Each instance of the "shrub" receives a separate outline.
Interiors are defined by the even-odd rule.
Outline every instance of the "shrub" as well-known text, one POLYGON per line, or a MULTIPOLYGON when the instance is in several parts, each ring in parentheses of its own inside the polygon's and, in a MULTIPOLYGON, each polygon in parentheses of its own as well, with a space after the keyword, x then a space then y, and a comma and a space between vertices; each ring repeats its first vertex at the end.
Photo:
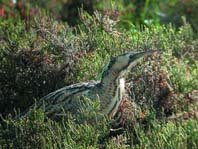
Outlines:
POLYGON ((1 42, 2 44, 0 52, 0 59, 1 69, 0 73, 1 95, 1 106, 0 111, 3 115, 7 113, 12 113, 14 108, 20 108, 25 109, 28 105, 32 104, 35 99, 38 99, 50 92, 65 85, 64 80, 68 80, 66 84, 70 84, 76 81, 70 79, 73 74, 74 76, 74 69, 73 67, 77 62, 79 58, 87 49, 83 49, 83 44, 78 37, 73 35, 72 30, 67 27, 67 25, 59 24, 55 21, 49 19, 47 20, 43 18, 42 22, 37 22, 38 20, 32 23, 32 27, 27 31, 24 21, 20 20, 15 21, 11 19, 6 19, 1 21, 1 36, 2 34, 1 42), (49 22, 52 26, 47 26, 49 22))
MULTIPOLYGON (((93 79, 100 79, 103 67, 109 60, 111 56, 115 56, 128 51, 140 51, 149 49, 162 51, 161 57, 154 57, 149 59, 145 59, 143 63, 132 69, 127 77, 128 94, 142 111, 139 121, 127 130, 126 134, 121 135, 126 140, 120 140, 124 144, 135 145, 138 147, 164 147, 168 141, 170 146, 179 147, 184 144, 187 145, 193 144, 196 148, 196 134, 197 130, 195 121, 178 125, 173 123, 163 124, 159 123, 158 118, 164 118, 164 111, 167 116, 175 112, 184 110, 189 111, 184 106, 190 104, 184 97, 193 90, 197 88, 197 58, 196 50, 198 45, 190 25, 186 24, 177 30, 171 26, 162 26, 158 25, 147 27, 144 26, 141 31, 136 26, 131 26, 129 30, 122 29, 117 26, 117 21, 105 15, 96 12, 91 16, 86 13, 81 13, 80 17, 82 22, 75 28, 71 28, 66 24, 52 19, 41 14, 30 21, 32 25, 27 27, 25 20, 1 19, 0 25, 1 41, 2 45, 0 51, 0 96, 2 97, 0 101, 0 111, 5 117, 9 113, 13 113, 14 108, 19 108, 24 109, 36 100, 54 90, 66 85, 77 82, 93 79), (170 136, 177 133, 181 136, 174 135, 175 139, 171 140, 170 136), (179 144, 183 138, 186 142, 179 144), (192 73, 185 72, 189 69, 192 73), (193 138, 191 142, 187 138, 193 138), (186 74, 188 74, 188 78, 185 78, 186 74), (195 131, 191 131, 195 127, 195 131)), ((70 119, 67 126, 66 121, 60 122, 54 122, 45 118, 42 112, 38 110, 38 114, 33 118, 16 121, 5 119, 1 122, 0 133, 0 143, 7 147, 15 147, 19 144, 29 147, 43 147, 47 144, 51 147, 69 147, 73 148, 98 147, 107 143, 107 146, 118 146, 114 142, 119 140, 108 137, 109 131, 108 122, 101 122, 101 130, 99 130, 98 125, 76 124, 70 119)), ((92 115, 87 112, 88 117, 92 115)))

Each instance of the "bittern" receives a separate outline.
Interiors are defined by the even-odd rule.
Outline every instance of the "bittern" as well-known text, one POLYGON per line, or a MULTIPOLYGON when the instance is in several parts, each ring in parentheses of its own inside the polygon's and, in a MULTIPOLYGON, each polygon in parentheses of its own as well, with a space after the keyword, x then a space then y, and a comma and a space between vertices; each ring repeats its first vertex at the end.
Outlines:
MULTIPOLYGON (((59 116, 66 112, 73 114, 80 113, 82 99, 88 99, 93 100, 99 99, 100 105, 100 110, 102 114, 111 118, 115 115, 122 100, 123 96, 125 92, 125 83, 124 74, 133 67, 143 58, 146 56, 151 55, 157 51, 144 51, 142 52, 129 52, 112 58, 104 71, 102 75, 101 81, 92 81, 85 83, 80 83, 67 86, 53 92, 42 98, 39 102, 35 107, 38 108, 42 107, 44 104, 44 111, 49 118, 55 119, 59 116)), ((27 114, 26 112, 22 117, 27 114)))

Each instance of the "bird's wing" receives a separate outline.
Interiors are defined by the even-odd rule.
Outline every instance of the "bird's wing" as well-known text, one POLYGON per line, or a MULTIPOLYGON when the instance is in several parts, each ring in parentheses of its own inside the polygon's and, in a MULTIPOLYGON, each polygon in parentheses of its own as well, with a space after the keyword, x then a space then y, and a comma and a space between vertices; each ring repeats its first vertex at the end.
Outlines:
POLYGON ((81 83, 73 84, 62 88, 55 91, 45 96, 41 99, 41 103, 43 101, 49 104, 55 104, 61 102, 69 97, 70 97, 76 94, 80 94, 85 91, 90 89, 97 85, 100 82, 98 81, 89 81, 91 82, 81 83))
POLYGON ((65 103, 70 102, 70 98, 71 100, 73 96, 79 94, 79 95, 83 93, 82 92, 86 91, 92 88, 98 84, 99 84, 99 81, 89 81, 91 82, 81 83, 73 84, 62 88, 55 91, 51 93, 50 93, 42 98, 37 102, 25 111, 16 116, 14 119, 16 119, 24 117, 33 109, 42 108, 44 105, 47 111, 44 112, 47 112, 49 110, 53 110, 55 107, 59 105, 59 107, 61 103, 65 103))

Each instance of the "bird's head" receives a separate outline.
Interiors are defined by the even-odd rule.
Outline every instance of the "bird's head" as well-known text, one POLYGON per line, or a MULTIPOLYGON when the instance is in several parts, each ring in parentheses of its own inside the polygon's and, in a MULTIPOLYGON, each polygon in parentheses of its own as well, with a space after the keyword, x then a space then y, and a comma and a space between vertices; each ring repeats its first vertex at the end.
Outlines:
POLYGON ((119 56, 112 58, 112 60, 110 62, 111 67, 113 71, 118 73, 124 70, 131 68, 137 64, 140 60, 146 56, 151 55, 157 52, 158 51, 144 51, 142 52, 129 52, 119 56))

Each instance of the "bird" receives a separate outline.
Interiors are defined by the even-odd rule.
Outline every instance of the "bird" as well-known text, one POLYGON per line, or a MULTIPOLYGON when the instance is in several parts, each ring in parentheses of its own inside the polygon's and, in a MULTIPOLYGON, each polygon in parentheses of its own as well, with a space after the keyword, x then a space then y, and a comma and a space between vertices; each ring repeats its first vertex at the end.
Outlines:
MULTIPOLYGON (((81 109, 88 99, 92 101, 99 100, 100 106, 100 112, 105 116, 112 119, 115 115, 125 93, 125 74, 132 68, 136 66, 138 62, 145 57, 154 54, 158 50, 148 50, 146 51, 132 51, 122 54, 118 56, 112 57, 110 61, 103 71, 102 76, 100 81, 92 81, 81 83, 73 84, 62 88, 50 93, 39 100, 38 102, 28 109, 28 112, 23 113, 18 117, 26 117, 31 109, 43 108, 44 112, 48 117, 52 119, 56 119, 61 116, 69 114, 74 115, 82 113, 81 109)), ((89 107, 84 106, 85 109, 89 107)))

